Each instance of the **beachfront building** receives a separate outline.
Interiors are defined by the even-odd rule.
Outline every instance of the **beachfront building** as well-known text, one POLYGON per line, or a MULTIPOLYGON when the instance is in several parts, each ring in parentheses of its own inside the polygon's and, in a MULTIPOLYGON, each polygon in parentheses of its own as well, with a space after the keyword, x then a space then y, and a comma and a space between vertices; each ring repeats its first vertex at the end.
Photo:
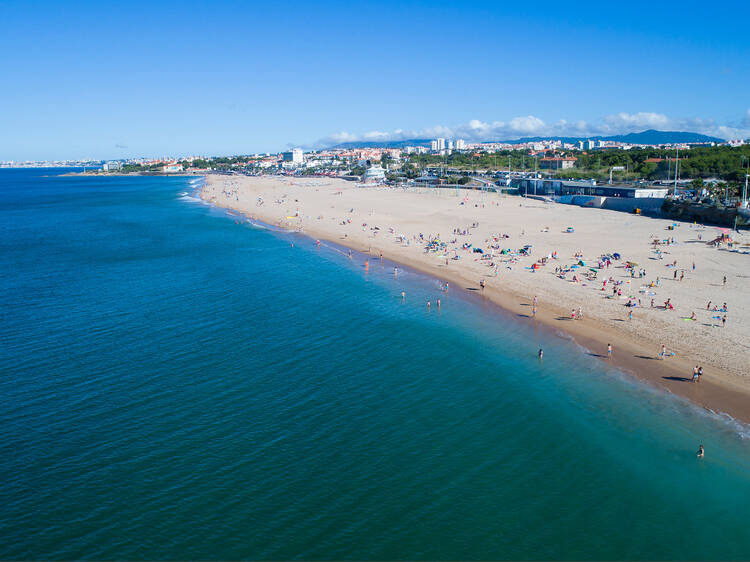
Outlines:
POLYGON ((513 187, 517 188, 522 195, 563 196, 570 196, 574 195, 623 198, 655 198, 662 199, 667 196, 669 189, 664 187, 642 187, 630 185, 597 185, 595 180, 572 180, 525 178, 513 178, 512 183, 513 187))
POLYGON ((111 161, 103 164, 102 169, 104 171, 117 171, 121 170, 122 166, 121 162, 115 161, 111 161))
POLYGON ((368 184, 375 185, 384 183, 386 178, 385 175, 385 169, 379 165, 375 165, 368 168, 365 172, 362 177, 362 184, 368 184))
POLYGON ((304 152, 299 148, 295 148, 290 151, 281 153, 283 163, 284 162, 290 162, 293 164, 300 164, 304 163, 304 152))
POLYGON ((182 172, 184 167, 180 164, 175 162, 171 162, 166 164, 162 167, 164 173, 169 173, 182 172))

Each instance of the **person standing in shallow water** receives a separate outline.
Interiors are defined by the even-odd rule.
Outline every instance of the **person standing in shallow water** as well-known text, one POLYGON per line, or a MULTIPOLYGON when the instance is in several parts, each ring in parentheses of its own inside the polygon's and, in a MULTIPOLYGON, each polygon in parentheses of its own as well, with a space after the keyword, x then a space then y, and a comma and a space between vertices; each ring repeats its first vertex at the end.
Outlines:
POLYGON ((538 352, 538 356, 539 360, 542 360, 543 356, 543 349, 540 348, 538 352))

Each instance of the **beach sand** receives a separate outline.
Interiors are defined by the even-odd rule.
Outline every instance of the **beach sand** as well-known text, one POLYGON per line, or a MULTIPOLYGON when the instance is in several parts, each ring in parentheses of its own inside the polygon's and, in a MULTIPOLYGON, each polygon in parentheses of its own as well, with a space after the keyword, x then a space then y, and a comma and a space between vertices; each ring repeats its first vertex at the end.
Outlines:
MULTIPOLYGON (((233 209, 259 221, 302 232, 315 239, 324 239, 406 265, 449 282, 451 286, 481 291, 484 296, 519 316, 519 320, 541 322, 568 334, 591 353, 644 380, 689 399, 706 408, 750 423, 750 255, 713 247, 706 243, 721 234, 717 228, 683 223, 668 231, 673 221, 467 190, 421 188, 408 190, 380 187, 363 188, 342 179, 208 175, 200 196, 217 207, 233 209), (531 256, 501 255, 495 249, 493 259, 481 259, 482 254, 460 248, 466 243, 489 252, 490 244, 516 251, 531 244, 531 256), (600 270, 596 280, 581 278, 602 254, 619 253, 623 258, 600 270), (420 233, 427 239, 438 236, 449 247, 446 253, 426 252, 420 233), (624 267, 626 260, 636 262, 647 274, 633 279, 624 267), (613 297, 610 281, 602 292, 602 280, 611 277, 621 282, 622 297, 613 297), (560 278, 554 268, 568 267, 579 261, 578 252, 586 264, 560 278), (698 384, 690 382, 694 365, 703 366, 704 376, 698 384), (657 246, 663 257, 656 255, 652 240, 673 238, 676 243, 657 246), (531 265, 556 251, 558 256, 532 272, 531 265), (720 307, 727 302, 727 313, 706 310, 708 301, 720 307), (674 355, 665 360, 658 359, 662 344, 674 355), (626 308, 629 296, 641 300, 641 307, 626 308), (572 320, 571 312, 582 308, 583 319, 572 320), (607 343, 613 346, 612 359, 607 359, 607 343), (659 287, 645 287, 659 276, 659 287), (468 235, 454 235, 454 229, 470 231, 468 235), (535 318, 532 312, 535 295, 538 303, 535 318), (669 298, 675 310, 663 308, 669 298)), ((750 243, 750 233, 732 234, 737 243, 750 243)))

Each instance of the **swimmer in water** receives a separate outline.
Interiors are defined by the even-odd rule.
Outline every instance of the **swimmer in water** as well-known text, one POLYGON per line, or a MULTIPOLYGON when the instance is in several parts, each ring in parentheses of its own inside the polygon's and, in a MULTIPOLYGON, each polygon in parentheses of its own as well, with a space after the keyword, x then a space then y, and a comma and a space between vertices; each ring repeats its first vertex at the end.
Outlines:
POLYGON ((401 295, 402 301, 405 300, 405 292, 403 291, 402 290, 401 295))
POLYGON ((427 308, 430 309, 431 307, 431 302, 429 301, 427 301, 427 308))
POLYGON ((540 360, 543 358, 543 349, 539 349, 538 356, 540 360))
POLYGON ((440 299, 437 299, 437 307, 440 308, 441 303, 440 299))
POLYGON ((398 274, 398 267, 394 267, 394 276, 397 276, 398 274))
POLYGON ((700 444, 697 453, 696 452, 697 457, 702 458, 704 457, 704 448, 702 444, 700 444))

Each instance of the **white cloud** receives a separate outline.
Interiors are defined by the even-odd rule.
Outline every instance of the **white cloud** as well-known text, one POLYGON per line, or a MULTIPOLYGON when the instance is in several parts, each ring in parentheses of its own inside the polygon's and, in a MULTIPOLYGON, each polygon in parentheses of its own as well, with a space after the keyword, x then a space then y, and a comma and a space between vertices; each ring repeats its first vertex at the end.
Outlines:
POLYGON ((718 124, 713 119, 693 118, 674 118, 660 113, 650 112, 627 113, 621 112, 605 116, 593 122, 582 120, 568 121, 564 119, 554 122, 548 123, 533 115, 514 117, 507 121, 486 122, 476 119, 454 126, 436 125, 417 130, 397 129, 391 132, 372 131, 356 135, 344 131, 330 135, 314 144, 318 146, 328 146, 344 142, 402 140, 416 138, 462 138, 468 141, 508 140, 523 137, 604 136, 637 132, 649 129, 687 131, 700 133, 727 139, 732 138, 750 138, 750 108, 745 115, 734 123, 718 124))

